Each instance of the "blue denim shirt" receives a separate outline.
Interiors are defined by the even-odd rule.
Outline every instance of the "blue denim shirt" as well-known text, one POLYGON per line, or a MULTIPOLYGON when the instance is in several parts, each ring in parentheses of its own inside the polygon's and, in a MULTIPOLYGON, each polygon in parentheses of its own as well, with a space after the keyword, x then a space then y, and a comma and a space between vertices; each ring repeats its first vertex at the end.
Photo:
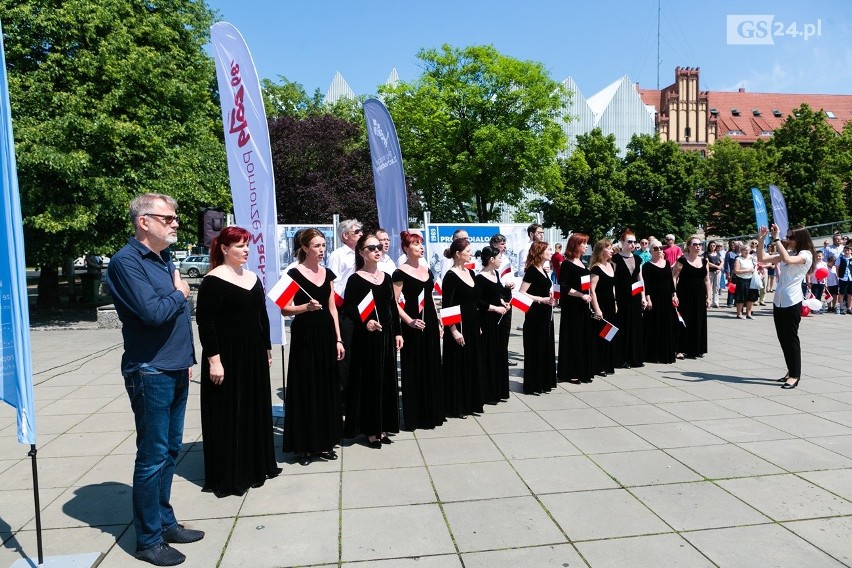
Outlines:
POLYGON ((189 369, 195 362, 194 342, 192 336, 190 308, 186 298, 174 285, 173 275, 175 268, 166 250, 159 254, 150 250, 135 238, 131 237, 128 243, 111 259, 108 269, 108 284, 115 302, 116 311, 123 325, 122 330, 125 349, 120 367, 123 374, 138 370, 141 365, 147 364, 161 371, 173 371, 189 369))

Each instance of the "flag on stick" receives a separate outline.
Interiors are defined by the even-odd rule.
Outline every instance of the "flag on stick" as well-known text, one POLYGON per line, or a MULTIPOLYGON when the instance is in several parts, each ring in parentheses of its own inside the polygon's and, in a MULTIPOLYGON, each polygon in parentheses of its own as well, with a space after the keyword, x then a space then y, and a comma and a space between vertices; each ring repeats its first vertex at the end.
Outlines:
POLYGON ((532 298, 528 295, 516 290, 513 290, 512 295, 511 304, 523 312, 526 313, 534 302, 532 298))
POLYGON ((686 327, 685 321, 684 320, 682 316, 676 308, 675 312, 678 319, 679 323, 685 327, 686 327))
POLYGON ((608 342, 612 341, 619 329, 611 323, 607 321, 602 319, 603 325, 601 331, 599 332, 599 336, 608 342))
POLYGON ((557 283, 552 285, 552 291, 553 297, 555 300, 559 300, 561 296, 561 285, 557 283))
POLYGON ((372 290, 369 290, 365 297, 358 305, 358 309, 362 322, 366 322, 369 318, 370 314, 375 308, 375 301, 374 296, 372 290))
POLYGON ((590 290, 591 284, 591 278, 590 274, 589 274, 581 276, 580 280, 581 286, 581 291, 585 292, 590 290))
POLYGON ((284 274, 266 295, 280 308, 285 308, 292 300, 301 287, 288 275, 284 274))
POLYGON ((470 263, 465 263, 464 266, 467 269, 471 270, 475 270, 476 265, 475 262, 468 262, 470 263))
POLYGON ((509 264, 501 271, 500 276, 501 278, 507 276, 505 275, 511 274, 512 270, 511 264, 509 264))
POLYGON ((451 306, 453 307, 442 308, 440 312, 442 324, 446 327, 454 324, 461 323, 461 313, 460 306, 451 306))
POLYGON ((434 286, 434 290, 438 295, 442 296, 442 289, 439 282, 437 281, 435 281, 434 286))
POLYGON ((335 306, 339 308, 343 305, 344 300, 343 295, 339 293, 335 289, 334 294, 334 298, 335 306))
POLYGON ((641 294, 644 290, 644 284, 642 280, 641 280, 632 284, 631 291, 632 296, 635 296, 641 294))
POLYGON ((419 313, 423 311, 425 306, 425 290, 421 290, 418 296, 418 313, 419 313))

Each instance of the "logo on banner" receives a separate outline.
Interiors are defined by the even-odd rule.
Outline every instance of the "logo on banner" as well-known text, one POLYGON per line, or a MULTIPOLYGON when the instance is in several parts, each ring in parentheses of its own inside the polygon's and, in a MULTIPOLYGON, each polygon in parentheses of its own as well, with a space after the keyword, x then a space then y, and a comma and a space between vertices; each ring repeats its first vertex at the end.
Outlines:
POLYGON ((251 135, 248 129, 248 123, 246 119, 245 112, 244 97, 245 93, 240 74, 240 66, 231 59, 231 76, 230 83, 232 87, 239 87, 235 93, 233 101, 234 106, 229 113, 230 120, 229 129, 229 134, 238 134, 238 145, 241 149, 250 141, 251 135))

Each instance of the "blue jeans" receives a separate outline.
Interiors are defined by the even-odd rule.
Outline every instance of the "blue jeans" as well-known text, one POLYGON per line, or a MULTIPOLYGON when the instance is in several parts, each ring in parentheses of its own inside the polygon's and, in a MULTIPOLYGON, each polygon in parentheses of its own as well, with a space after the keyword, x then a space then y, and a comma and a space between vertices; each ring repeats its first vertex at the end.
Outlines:
POLYGON ((170 494, 177 456, 181 447, 188 390, 188 370, 174 371, 160 371, 148 365, 144 365, 137 371, 124 375, 125 384, 134 414, 137 433, 137 450, 133 480, 133 508, 138 551, 153 547, 163 542, 162 533, 178 524, 170 503, 170 494))

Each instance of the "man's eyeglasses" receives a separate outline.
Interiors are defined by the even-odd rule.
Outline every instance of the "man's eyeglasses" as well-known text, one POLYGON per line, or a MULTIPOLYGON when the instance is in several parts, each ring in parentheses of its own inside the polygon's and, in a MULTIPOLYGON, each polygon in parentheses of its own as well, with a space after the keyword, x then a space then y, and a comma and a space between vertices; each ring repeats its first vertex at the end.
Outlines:
POLYGON ((654 246, 650 248, 653 250, 651 251, 661 251, 662 249, 662 247, 658 246, 654 246))
POLYGON ((380 251, 384 251, 383 245, 377 245, 371 244, 363 247, 362 250, 368 250, 371 252, 380 251))
POLYGON ((161 219, 167 226, 175 222, 179 223, 179 215, 169 215, 150 213, 145 213, 144 216, 155 217, 161 219))
POLYGON ((362 234, 363 232, 364 231, 360 228, 356 229, 351 230, 352 234, 362 234))
POLYGON ((648 241, 641 241, 641 243, 639 244, 643 245, 643 246, 648 244, 648 241))

